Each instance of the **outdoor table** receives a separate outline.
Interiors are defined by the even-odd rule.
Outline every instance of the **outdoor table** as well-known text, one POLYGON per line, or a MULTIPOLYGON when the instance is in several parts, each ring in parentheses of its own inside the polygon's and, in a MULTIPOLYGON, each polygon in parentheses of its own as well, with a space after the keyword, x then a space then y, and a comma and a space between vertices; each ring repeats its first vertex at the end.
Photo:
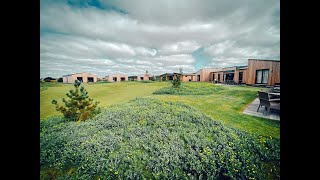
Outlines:
POLYGON ((271 100, 276 101, 278 101, 279 105, 280 103, 280 93, 268 93, 271 97, 270 96, 271 100))
POLYGON ((280 96, 280 93, 270 93, 268 94, 273 95, 280 96))

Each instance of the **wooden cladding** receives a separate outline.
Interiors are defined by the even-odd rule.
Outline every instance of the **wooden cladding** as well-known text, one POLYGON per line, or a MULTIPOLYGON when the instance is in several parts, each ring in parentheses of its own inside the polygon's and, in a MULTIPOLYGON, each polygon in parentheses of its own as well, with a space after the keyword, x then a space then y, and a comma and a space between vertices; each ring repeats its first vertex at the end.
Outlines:
MULTIPOLYGON (((248 61, 248 65, 246 75, 246 84, 253 85, 251 84, 256 84, 257 80, 259 81, 260 75, 259 78, 257 72, 263 72, 258 70, 269 70, 268 72, 268 76, 267 83, 263 83, 264 84, 272 86, 276 83, 280 83, 280 61, 268 60, 263 60, 249 59, 248 61)), ((261 79, 260 83, 262 83, 262 81, 261 79)))

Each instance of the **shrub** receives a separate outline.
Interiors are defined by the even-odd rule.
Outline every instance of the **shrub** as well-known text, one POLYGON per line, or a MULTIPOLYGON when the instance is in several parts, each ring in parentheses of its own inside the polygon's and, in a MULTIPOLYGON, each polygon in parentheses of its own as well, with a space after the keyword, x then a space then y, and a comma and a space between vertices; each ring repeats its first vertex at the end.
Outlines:
POLYGON ((186 82, 188 83, 182 83, 179 89, 175 88, 171 86, 169 87, 165 87, 155 91, 153 94, 167 94, 186 95, 205 95, 215 93, 220 91, 224 89, 224 88, 225 87, 207 83, 190 82, 186 82))
POLYGON ((93 99, 89 98, 88 93, 84 88, 84 87, 79 88, 81 84, 77 79, 74 84, 75 90, 71 90, 66 94, 69 99, 70 100, 66 100, 64 97, 62 100, 65 104, 65 106, 60 106, 55 99, 53 101, 52 99, 52 104, 56 104, 56 110, 62 112, 65 118, 75 121, 84 121, 92 117, 100 112, 100 108, 97 107, 97 106, 99 102, 93 102, 93 99))
POLYGON ((41 169, 54 169, 58 171, 67 172, 71 169, 76 169, 73 174, 64 173, 60 178, 65 179, 111 179, 231 179, 266 179, 267 171, 264 164, 272 162, 279 162, 280 156, 279 140, 263 137, 254 136, 244 132, 230 128, 189 106, 182 104, 150 99, 136 99, 124 104, 112 106, 95 117, 93 121, 88 121, 81 123, 66 121, 61 117, 52 117, 40 123, 40 163, 41 169))
POLYGON ((172 80, 171 84, 172 82, 172 87, 175 88, 179 88, 181 84, 180 78, 178 75, 177 78, 173 80, 172 80))
POLYGON ((183 75, 182 68, 179 68, 180 74, 181 75, 176 75, 176 79, 175 79, 170 83, 172 83, 172 87, 175 88, 179 88, 181 86, 181 82, 180 77, 181 76, 183 75))
POLYGON ((56 79, 51 77, 47 77, 43 79, 45 82, 51 82, 51 80, 56 80, 56 79))

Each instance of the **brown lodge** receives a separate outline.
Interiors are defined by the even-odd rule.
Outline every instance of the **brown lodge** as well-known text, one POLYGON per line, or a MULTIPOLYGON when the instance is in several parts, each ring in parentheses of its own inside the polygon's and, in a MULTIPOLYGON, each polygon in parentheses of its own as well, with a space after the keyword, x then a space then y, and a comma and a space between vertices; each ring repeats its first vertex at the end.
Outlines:
MULTIPOLYGON (((157 79, 161 81, 168 81, 176 79, 179 75, 181 81, 186 82, 191 82, 189 81, 198 82, 226 83, 230 82, 238 84, 257 85, 266 85, 273 86, 277 83, 280 83, 280 60, 270 60, 248 59, 248 64, 244 66, 236 66, 221 68, 205 68, 201 69, 195 73, 168 73, 162 74, 158 76, 154 76, 149 74, 143 74, 136 76, 129 76, 121 74, 118 74, 107 76, 101 80, 112 82, 129 81, 144 81, 153 80, 157 79)), ((63 76, 63 83, 74 83, 75 79, 85 83, 90 82, 97 82, 97 75, 89 73, 77 73, 63 76)))

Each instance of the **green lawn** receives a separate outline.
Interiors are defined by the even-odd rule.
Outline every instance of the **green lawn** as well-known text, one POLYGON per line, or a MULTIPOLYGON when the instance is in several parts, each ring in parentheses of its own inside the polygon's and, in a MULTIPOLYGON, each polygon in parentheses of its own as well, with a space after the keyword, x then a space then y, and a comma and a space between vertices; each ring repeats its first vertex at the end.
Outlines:
MULTIPOLYGON (((224 86, 223 85, 224 89, 213 94, 207 95, 198 95, 194 96, 188 95, 153 95, 148 97, 151 97, 166 100, 183 102, 183 103, 191 105, 201 111, 212 117, 213 119, 222 121, 227 125, 250 132, 266 136, 271 136, 275 138, 280 138, 280 122, 263 118, 256 117, 244 114, 241 113, 246 107, 249 104, 257 97, 257 92, 259 88, 247 86, 224 86)), ((203 83, 194 82, 194 84, 201 84, 203 83)), ((202 84, 208 84, 207 82, 202 84)))
MULTIPOLYGON (((224 89, 209 95, 171 95, 173 94, 163 95, 153 94, 154 91, 172 85, 167 82, 141 83, 143 82, 121 82, 119 83, 84 84, 84 86, 88 91, 91 98, 100 101, 100 106, 105 107, 114 104, 122 103, 138 97, 146 97, 160 99, 170 101, 176 101, 185 103, 190 105, 210 116, 214 119, 224 122, 226 125, 257 134, 265 136, 270 136, 280 139, 280 122, 243 114, 241 112, 247 105, 257 97, 257 92, 260 88, 244 86, 224 86, 224 89)), ((41 88, 40 95, 40 118, 44 119, 52 115, 59 114, 51 103, 51 100, 55 98, 60 101, 70 89, 74 86, 68 83, 67 85, 63 85, 41 88)), ((192 86, 192 88, 201 88, 201 86, 206 86, 210 83, 189 82, 187 83, 182 83, 182 85, 192 86)))
MULTIPOLYGON (((102 83, 84 84, 84 86, 87 90, 89 92, 89 96, 95 100, 100 101, 100 107, 106 107, 110 105, 121 103, 128 101, 137 97, 143 97, 149 95, 151 95, 154 91, 158 89, 169 85, 168 82, 147 83, 139 82, 121 82, 117 83, 102 83)), ((58 115, 59 113, 55 110, 55 106, 51 103, 52 99, 57 99, 60 104, 61 100, 69 90, 74 88, 72 84, 58 84, 55 86, 51 87, 46 84, 42 84, 40 88, 40 118, 43 119, 47 118, 52 115, 58 115)))

